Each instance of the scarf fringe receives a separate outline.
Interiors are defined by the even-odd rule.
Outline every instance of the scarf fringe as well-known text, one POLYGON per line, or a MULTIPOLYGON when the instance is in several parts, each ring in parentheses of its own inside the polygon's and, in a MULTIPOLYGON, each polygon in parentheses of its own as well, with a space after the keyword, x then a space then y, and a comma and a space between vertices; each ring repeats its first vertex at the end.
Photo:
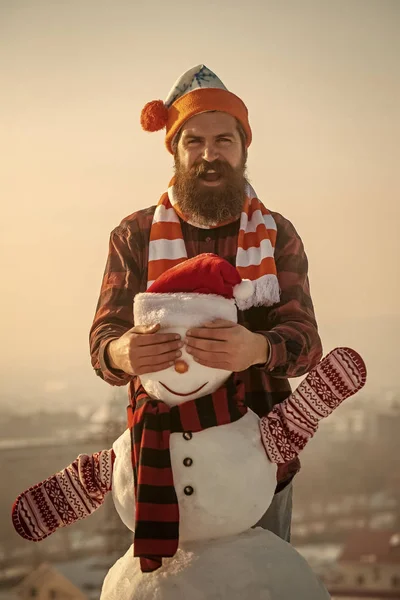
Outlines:
POLYGON ((246 300, 236 299, 236 303, 239 309, 243 311, 252 307, 263 306, 271 306, 280 302, 280 292, 279 283, 276 275, 272 274, 268 274, 261 277, 255 281, 252 282, 254 287, 254 293, 246 300))

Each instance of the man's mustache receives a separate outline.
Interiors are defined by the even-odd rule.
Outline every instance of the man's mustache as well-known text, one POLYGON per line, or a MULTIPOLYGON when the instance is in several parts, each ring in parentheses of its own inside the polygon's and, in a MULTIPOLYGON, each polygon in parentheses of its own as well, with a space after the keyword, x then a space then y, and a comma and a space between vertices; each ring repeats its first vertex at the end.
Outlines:
POLYGON ((198 164, 193 166, 192 171, 194 176, 200 177, 206 174, 209 170, 215 171, 219 175, 226 175, 231 174, 233 170, 229 164, 218 159, 212 162, 204 161, 198 164))

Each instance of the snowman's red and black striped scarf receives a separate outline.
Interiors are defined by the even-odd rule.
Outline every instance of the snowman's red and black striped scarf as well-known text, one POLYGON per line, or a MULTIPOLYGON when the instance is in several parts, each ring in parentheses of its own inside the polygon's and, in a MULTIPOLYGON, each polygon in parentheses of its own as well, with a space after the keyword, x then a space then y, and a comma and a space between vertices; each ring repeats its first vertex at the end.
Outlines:
POLYGON ((244 401, 245 393, 243 383, 233 374, 225 385, 212 394, 171 407, 161 401, 151 399, 139 382, 131 383, 134 387, 132 396, 134 404, 128 406, 128 426, 131 432, 132 456, 136 504, 134 548, 134 556, 140 557, 141 571, 152 572, 161 566, 163 557, 171 557, 176 553, 179 541, 179 508, 173 480, 170 452, 170 434, 176 432, 184 434, 193 433, 212 427, 234 422, 241 418, 247 411, 244 401))

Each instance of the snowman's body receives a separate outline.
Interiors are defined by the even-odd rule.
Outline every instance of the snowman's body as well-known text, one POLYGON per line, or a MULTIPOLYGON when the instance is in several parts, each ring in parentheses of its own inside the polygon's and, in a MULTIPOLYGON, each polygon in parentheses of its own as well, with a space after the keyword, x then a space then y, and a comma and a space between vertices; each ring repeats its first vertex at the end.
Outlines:
MULTIPOLYGON (((268 458, 261 439, 258 416, 250 410, 236 422, 205 429, 199 432, 170 433, 170 450, 173 478, 179 506, 179 549, 174 557, 165 560, 156 572, 142 574, 139 559, 134 557, 133 546, 111 568, 104 582, 101 600, 218 600, 293 600, 326 600, 329 596, 304 560, 289 544, 270 532, 260 528, 252 529, 269 507, 275 491, 277 467, 268 458), (286 573, 294 574, 293 578, 286 578, 286 573)), ((172 368, 142 376, 140 380, 150 397, 159 399, 172 406, 210 394, 224 384, 231 373, 196 364, 183 347, 182 357, 188 368, 183 374, 172 368)), ((128 429, 113 445, 116 458, 113 469, 112 492, 116 509, 125 525, 131 530, 135 530, 135 503, 130 431, 128 429)), ((195 305, 175 317, 180 324, 163 330, 179 333, 183 338, 187 328, 201 324, 201 311, 195 309, 199 298, 194 298, 195 305)), ((143 311, 149 323, 163 321, 166 299, 159 293, 153 312, 143 311)), ((229 301, 216 299, 223 317, 229 301)), ((236 309, 232 303, 232 310, 231 319, 236 318, 236 309)))
MULTIPOLYGON (((271 502, 276 485, 276 466, 269 461, 261 441, 258 416, 250 410, 235 423, 209 428, 197 433, 188 432, 171 434, 170 443, 171 461, 175 488, 178 500, 180 517, 179 538, 181 542, 208 539, 232 535, 245 531, 254 525, 263 515, 271 502)), ((113 445, 116 456, 113 473, 113 496, 116 508, 122 520, 128 528, 134 531, 134 494, 133 475, 130 448, 130 433, 128 429, 113 445)))
MULTIPOLYGON (((208 428, 198 432, 171 433, 170 448, 174 485, 178 500, 180 517, 179 534, 180 541, 202 540, 240 533, 255 525, 270 505, 276 486, 276 465, 271 463, 262 444, 259 427, 259 417, 249 409, 245 415, 233 423, 208 428)), ((162 399, 168 405, 172 406, 201 397, 218 389, 230 376, 229 372, 196 364, 183 347, 182 356, 189 369, 184 373, 179 373, 173 368, 142 376, 141 381, 148 393, 154 398, 162 399), (190 394, 190 392, 200 387, 200 391, 190 394)), ((134 486, 130 448, 131 443, 128 430, 114 445, 116 457, 113 474, 113 495, 117 511, 128 528, 134 531, 134 486)), ((186 317, 185 327, 181 327, 185 315, 179 314, 180 325, 163 330, 177 332, 184 338, 187 327, 197 325, 194 307, 186 317)), ((160 301, 161 311, 165 304, 160 301)), ((223 300, 221 310, 226 307, 223 300)))
MULTIPOLYGON (((276 466, 268 459, 261 441, 258 416, 249 410, 242 418, 231 424, 214 427, 189 435, 173 433, 170 441, 171 461, 180 514, 179 549, 174 557, 163 560, 161 568, 152 573, 141 573, 139 558, 134 557, 133 545, 111 568, 105 579, 100 600, 248 600, 329 600, 329 594, 305 561, 294 548, 271 532, 259 528, 251 529, 268 508, 276 486, 276 466), (187 495, 184 490, 190 485, 194 492, 187 495), (194 462, 187 467, 183 461, 189 458, 194 462)), ((112 491, 116 508, 123 521, 133 532, 135 517, 130 433, 128 429, 114 444, 115 457, 112 491)))

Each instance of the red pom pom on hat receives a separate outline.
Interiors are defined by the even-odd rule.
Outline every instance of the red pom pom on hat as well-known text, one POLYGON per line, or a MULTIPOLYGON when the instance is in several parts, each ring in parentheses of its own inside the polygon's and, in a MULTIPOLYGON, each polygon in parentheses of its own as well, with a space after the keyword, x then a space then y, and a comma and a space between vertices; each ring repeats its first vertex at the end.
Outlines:
POLYGON ((243 280, 236 268, 227 261, 217 255, 208 252, 182 262, 166 271, 154 281, 147 291, 149 293, 186 293, 213 294, 230 299, 239 298, 243 295, 247 297, 251 296, 253 289, 251 282, 243 280))
POLYGON ((142 111, 141 116, 141 125, 144 130, 149 132, 153 132, 158 131, 166 127, 168 119, 168 109, 162 100, 155 100, 157 101, 152 101, 146 104, 142 111))

